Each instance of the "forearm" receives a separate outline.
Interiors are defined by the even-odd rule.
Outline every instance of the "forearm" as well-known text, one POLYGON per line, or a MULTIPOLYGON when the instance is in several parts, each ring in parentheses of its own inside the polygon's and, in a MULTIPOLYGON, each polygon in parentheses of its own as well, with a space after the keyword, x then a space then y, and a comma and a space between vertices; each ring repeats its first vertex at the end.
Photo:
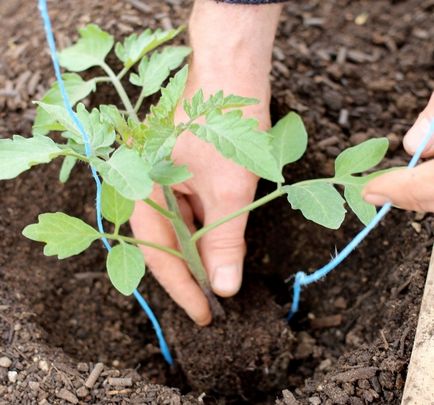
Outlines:
POLYGON ((271 4, 255 7, 244 5, 234 5, 219 3, 212 0, 196 0, 191 14, 189 26, 190 39, 193 50, 192 64, 194 69, 207 69, 213 65, 215 70, 226 71, 230 69, 234 75, 254 75, 257 80, 267 79, 271 68, 271 62, 272 48, 282 6, 278 4, 271 4))

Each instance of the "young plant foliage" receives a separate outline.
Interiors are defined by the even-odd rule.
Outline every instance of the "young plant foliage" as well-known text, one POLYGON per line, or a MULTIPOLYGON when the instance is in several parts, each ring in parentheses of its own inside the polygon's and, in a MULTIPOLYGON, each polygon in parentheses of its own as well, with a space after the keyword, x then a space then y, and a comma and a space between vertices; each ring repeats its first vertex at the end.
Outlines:
POLYGON ((243 117, 242 108, 256 104, 258 100, 231 94, 226 95, 221 91, 206 97, 199 88, 190 100, 184 98, 189 68, 181 65, 192 50, 184 46, 168 46, 156 52, 158 47, 175 37, 183 28, 165 31, 148 29, 139 34, 135 33, 115 45, 114 37, 93 24, 81 28, 78 42, 59 53, 60 62, 68 71, 63 76, 67 93, 90 144, 85 146, 83 135, 64 107, 58 84, 54 83, 37 105, 32 139, 14 135, 12 139, 0 139, 0 180, 13 178, 35 165, 49 162, 57 157, 65 157, 58 178, 65 183, 77 161, 91 164, 103 180, 101 200, 102 216, 114 225, 114 233, 99 232, 81 220, 60 212, 40 214, 37 223, 29 225, 22 232, 30 239, 44 243, 44 254, 62 259, 81 253, 102 236, 118 243, 109 252, 106 263, 109 278, 116 289, 126 295, 133 294, 145 273, 145 259, 137 244, 151 247, 185 260, 214 310, 219 303, 211 293, 210 285, 196 245, 198 239, 211 230, 284 194, 294 210, 299 210, 309 220, 334 230, 340 227, 346 215, 345 202, 364 224, 369 223, 377 210, 362 199, 361 192, 366 182, 385 171, 361 175, 381 162, 387 150, 387 138, 372 139, 343 151, 336 159, 334 177, 308 180, 285 185, 282 170, 284 166, 300 159, 307 148, 308 136, 300 116, 291 111, 267 132, 259 130, 257 120, 243 117), (192 235, 181 214, 177 199, 170 186, 187 181, 193 176, 188 167, 176 165, 171 155, 179 137, 186 132, 210 144, 224 157, 265 179, 277 183, 275 191, 229 215, 205 226, 192 235), (130 219, 136 201, 144 201, 171 222, 181 250, 119 234, 120 228, 130 219), (80 102, 96 89, 100 82, 112 83, 123 106, 103 105, 89 110, 80 102), (124 67, 116 74, 105 61, 113 47, 124 67), (76 73, 98 66, 106 75, 85 81, 76 73), (133 103, 122 84, 127 76, 133 85, 140 87, 140 94, 133 103), (149 198, 154 185, 161 187, 167 204, 161 205, 149 198), (160 92, 160 96, 146 115, 141 110, 144 98, 160 92), (61 141, 57 143, 47 135, 52 131, 61 132, 61 141), (182 105, 186 117, 181 123, 174 117, 182 105), (179 68, 171 79, 171 72, 179 68))
POLYGON ((45 256, 50 256, 57 255, 59 259, 63 259, 75 255, 79 254, 88 248, 92 242, 101 237, 99 232, 81 220, 60 212, 54 213, 47 213, 38 215, 38 223, 29 225, 23 229, 23 235, 32 240, 45 243, 44 252, 45 256))
POLYGON ((131 295, 138 286, 145 272, 144 256, 139 248, 122 242, 111 249, 107 257, 107 269, 110 280, 115 288, 124 295, 131 295))

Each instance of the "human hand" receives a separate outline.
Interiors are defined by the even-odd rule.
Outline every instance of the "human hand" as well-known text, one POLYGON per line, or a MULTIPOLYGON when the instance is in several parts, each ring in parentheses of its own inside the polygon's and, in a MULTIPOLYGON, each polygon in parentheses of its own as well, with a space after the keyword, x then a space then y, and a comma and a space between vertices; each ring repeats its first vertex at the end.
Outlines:
MULTIPOLYGON (((368 203, 379 205, 389 202, 403 209, 425 212, 429 211, 434 212, 434 159, 421 164, 412 169, 404 169, 395 171, 381 176, 373 180, 367 184, 363 191, 363 196, 368 203)), ((434 119, 434 93, 433 93, 427 106, 419 116, 415 123, 405 136, 404 141, 404 147, 409 154, 413 155, 430 129, 432 123, 434 119)), ((434 157, 434 136, 430 141, 421 157, 434 157)))
MULTIPOLYGON (((259 99, 261 103, 243 109, 244 116, 258 119, 260 129, 265 130, 270 127, 269 106, 270 96, 269 73, 271 66, 271 50, 280 10, 278 5, 261 7, 237 6, 216 3, 206 0, 197 0, 190 21, 190 32, 193 51, 188 80, 184 95, 188 99, 200 88, 206 97, 221 90, 227 95, 232 94, 259 99)), ((187 165, 193 176, 190 180, 174 187, 184 219, 192 232, 195 220, 207 225, 253 202, 258 178, 243 168, 226 159, 211 145, 188 133, 183 133, 177 141, 172 157, 176 164, 187 165)), ((232 220, 204 235, 199 241, 199 250, 214 292, 223 297, 234 295, 241 287, 244 254, 245 250, 244 233, 247 221, 247 213, 232 220)), ((206 297, 190 273, 185 263, 178 258, 147 247, 142 247, 147 262, 155 277, 174 300, 199 326, 211 323, 211 314, 206 297)), ((177 249, 176 237, 170 222, 143 202, 137 202, 130 223, 136 238, 144 239, 177 249)), ((162 190, 156 186, 150 198, 162 206, 166 206, 162 190)), ((186 113, 179 106, 175 116, 177 122, 186 122, 186 113)))

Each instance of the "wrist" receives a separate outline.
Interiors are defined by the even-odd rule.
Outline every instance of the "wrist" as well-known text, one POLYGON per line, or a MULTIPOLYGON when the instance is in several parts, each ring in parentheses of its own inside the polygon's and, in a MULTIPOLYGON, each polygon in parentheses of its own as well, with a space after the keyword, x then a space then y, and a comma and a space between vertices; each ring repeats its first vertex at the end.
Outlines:
POLYGON ((211 0, 196 0, 194 5, 189 24, 190 41, 193 49, 192 64, 198 70, 210 68, 217 72, 231 71, 233 74, 242 76, 247 73, 252 74, 260 80, 268 77, 271 67, 271 57, 274 38, 280 14, 281 6, 276 4, 256 7, 218 3, 211 0))

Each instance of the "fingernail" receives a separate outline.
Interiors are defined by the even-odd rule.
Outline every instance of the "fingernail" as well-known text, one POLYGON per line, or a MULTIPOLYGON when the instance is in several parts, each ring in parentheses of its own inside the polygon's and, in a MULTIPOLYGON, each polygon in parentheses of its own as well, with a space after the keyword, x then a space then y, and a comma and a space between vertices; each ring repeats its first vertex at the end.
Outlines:
MULTIPOLYGON (((422 118, 417 120, 407 133, 404 139, 404 143, 406 150, 412 154, 416 152, 421 143, 423 139, 427 134, 430 129, 430 120, 427 118, 422 118)), ((426 151, 430 150, 433 146, 430 141, 431 145, 427 145, 426 151)))
POLYGON ((220 266, 216 268, 212 277, 211 283, 214 291, 218 294, 224 296, 230 296, 234 294, 239 290, 241 282, 241 267, 235 264, 230 265, 226 265, 220 266))
POLYGON ((364 194, 363 197, 365 201, 371 204, 379 206, 385 204, 390 201, 388 199, 386 196, 375 194, 364 194))

